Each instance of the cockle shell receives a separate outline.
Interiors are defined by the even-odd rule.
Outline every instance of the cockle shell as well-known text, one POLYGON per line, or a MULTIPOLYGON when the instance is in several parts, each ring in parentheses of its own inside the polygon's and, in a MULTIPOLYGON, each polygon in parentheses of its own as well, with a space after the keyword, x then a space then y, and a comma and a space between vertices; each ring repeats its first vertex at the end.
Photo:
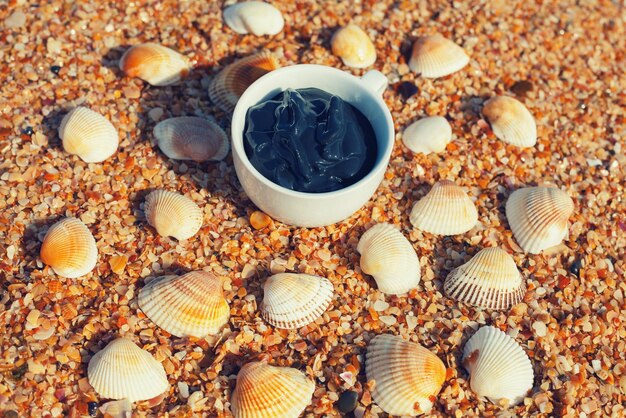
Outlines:
POLYGON ((437 153, 443 151, 452 138, 452 131, 450 125, 445 117, 437 116, 432 116, 423 118, 413 123, 406 128, 403 133, 403 142, 405 146, 415 153, 422 153, 426 154, 433 153, 437 153))
POLYGON ((509 224, 518 243, 524 251, 537 254, 548 248, 558 245, 568 235, 568 219, 574 211, 574 203, 567 193, 554 187, 528 187, 513 191, 506 203, 506 213, 509 224))
POLYGON ((146 199, 144 210, 148 223, 156 229, 159 235, 166 237, 170 236, 180 240, 184 240, 189 238, 196 234, 202 226, 203 220, 203 212, 192 200, 178 193, 162 190, 158 190, 149 194, 146 199))
POLYGON ((133 46, 124 53, 119 64, 120 68, 127 76, 139 78, 154 86, 165 86, 177 83, 190 71, 190 64, 188 59, 183 55, 171 49, 156 43, 144 43, 133 46))
POLYGON ((387 294, 403 294, 416 287, 420 283, 421 273, 419 260, 413 247, 400 231, 390 224, 382 223, 373 226, 363 234, 357 246, 357 251, 361 254, 360 263, 361 270, 365 273, 371 275, 375 278, 379 290, 387 294))
POLYGON ((159 122, 155 127, 153 133, 157 140, 159 148, 169 158, 179 160, 192 160, 197 162, 208 161, 219 161, 226 157, 229 151, 229 140, 225 133, 220 126, 208 120, 197 117, 175 117, 159 122))
POLYGON ((233 112, 240 97, 249 86, 262 76, 278 68, 279 64, 277 58, 271 53, 267 51, 252 55, 237 61, 229 65, 216 75, 209 87, 209 96, 212 102, 225 112, 229 114, 233 112))
POLYGON ((376 60, 376 50, 374 45, 368 35, 358 26, 354 24, 350 24, 336 31, 331 40, 331 47, 333 54, 341 58, 345 65, 354 68, 365 68, 371 66, 376 60))
POLYGON ((151 281, 139 291, 138 302, 140 308, 150 320, 169 333, 178 337, 185 337, 190 336, 202 338, 208 335, 216 335, 228 321, 230 316, 230 310, 227 300, 223 297, 222 283, 217 277, 210 273, 202 271, 195 271, 179 276, 165 276, 157 278, 151 281))
POLYGON ((449 273, 444 284, 445 293, 450 297, 475 306, 490 309, 506 309, 518 303, 522 300, 526 290, 526 286, 513 258, 505 251, 496 247, 482 249, 470 260, 449 273))
POLYGON ((438 356, 416 343, 408 342, 397 336, 383 334, 373 338, 368 345, 366 357, 366 374, 368 382, 374 380, 374 386, 372 390, 372 398, 386 413, 399 416, 412 416, 429 412, 433 405, 436 396, 440 391, 446 377, 446 367, 438 356))
POLYGON ((100 114, 94 111, 84 107, 76 107, 64 116, 59 127, 59 137, 61 138, 64 150, 70 154, 78 155, 84 161, 90 163, 101 162, 113 155, 116 151, 119 143, 118 132, 109 120, 100 114))
POLYGON ((167 390, 169 385, 163 365, 153 358, 151 354, 137 346, 134 342, 126 338, 118 338, 110 342, 107 346, 92 357, 89 363, 87 371, 89 382, 98 394, 104 398, 113 399, 127 399, 132 402, 154 398, 167 390))
POLYGON ((453 235, 465 233, 473 228, 476 224, 478 220, 478 216, 476 208, 474 204, 463 190, 452 181, 444 180, 434 184, 432 188, 427 195, 415 203, 410 214, 410 221, 414 227, 434 234, 447 235, 453 235))
POLYGON ((50 266, 59 276, 70 278, 76 278, 84 275, 93 270, 96 264, 98 252, 95 240, 90 231, 79 219, 68 217, 52 225, 45 235, 40 252, 40 257, 43 263, 50 266))
POLYGON ((469 61, 469 57, 465 51, 460 46, 438 34, 434 35, 426 36, 418 38, 413 45, 412 54, 409 62, 409 66, 411 70, 426 78, 436 78, 443 77, 458 71, 467 65, 469 61))
POLYGON ((231 397, 231 410, 235 418, 297 418, 310 402, 316 385, 300 371, 289 367, 279 367, 271 366, 263 362, 252 362, 244 365, 238 372, 236 386, 231 397))
POLYGON ((235 32, 239 34, 246 34, 251 33, 257 36, 270 35, 274 35, 280 33, 284 26, 284 19, 280 11, 271 4, 260 1, 245 1, 227 7, 223 12, 224 22, 235 32))
POLYGON ((515 340, 500 330, 492 326, 483 326, 466 343, 463 352, 463 364, 470 374, 470 388, 480 397, 485 397, 495 403, 505 399, 512 405, 520 403, 533 385, 534 374, 532 365, 527 355, 515 340))
POLYGON ((305 274, 279 273, 270 277, 264 284, 264 296, 261 308, 261 314, 266 321, 277 328, 294 329, 302 327, 314 321, 324 313, 331 303, 333 296, 333 285, 327 278, 305 274))
POLYGON ((489 122, 496 137, 507 143, 520 147, 530 147, 535 145, 537 140, 537 130, 535 121, 532 115, 526 107, 519 101, 511 97, 503 96, 497 96, 488 100, 484 105, 482 112, 485 117, 489 122))

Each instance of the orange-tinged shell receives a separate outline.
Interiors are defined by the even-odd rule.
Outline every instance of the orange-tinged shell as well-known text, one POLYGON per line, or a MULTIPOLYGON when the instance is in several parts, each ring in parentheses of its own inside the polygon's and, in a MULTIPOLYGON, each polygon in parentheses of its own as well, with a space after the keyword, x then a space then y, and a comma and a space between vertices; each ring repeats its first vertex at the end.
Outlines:
POLYGON ((76 107, 63 117, 59 129, 59 135, 62 141, 64 150, 70 154, 77 155, 85 162, 101 162, 113 155, 116 151, 119 143, 118 132, 109 120, 100 114, 85 107, 76 107))
POLYGON ((82 276, 90 272, 96 265, 98 253, 95 240, 88 228, 78 219, 69 217, 62 220, 53 225, 48 231, 43 241, 40 253, 41 260, 48 265, 60 276, 70 278, 74 278, 82 276))
POLYGON ((467 65, 469 61, 469 57, 465 51, 460 46, 438 34, 434 35, 426 36, 418 38, 413 45, 412 54, 409 62, 409 66, 411 70, 426 78, 436 78, 443 77, 458 71, 467 65))
POLYGON ((188 59, 181 54, 167 47, 154 43, 143 43, 132 47, 125 52, 120 61, 120 68, 127 76, 139 78, 155 86, 164 86, 176 83, 190 71, 190 65, 188 59))
POLYGON ((357 68, 365 68, 371 66, 376 60, 376 50, 374 45, 366 33, 358 26, 350 24, 336 31, 331 40, 331 47, 333 54, 341 58, 344 64, 350 67, 357 68))
POLYGON ((368 345, 366 357, 366 373, 368 382, 374 380, 374 386, 372 390, 372 399, 387 413, 393 415, 405 415, 412 416, 429 412, 433 405, 435 397, 439 393, 446 378, 446 367, 438 357, 427 349, 416 343, 408 342, 397 336, 383 334, 373 338, 368 345))
POLYGON ((263 362, 252 362, 243 366, 237 376, 236 386, 231 397, 231 410, 235 418, 297 418, 310 402, 316 385, 300 371, 289 367, 279 367, 271 366, 263 362))
POLYGON ((496 137, 507 143, 520 147, 530 147, 535 145, 537 140, 537 130, 534 118, 528 109, 519 101, 511 97, 503 96, 497 96, 488 100, 485 104, 482 110, 483 115, 487 118, 496 137))
POLYGON ((221 282, 217 277, 210 273, 202 271, 195 271, 179 276, 164 276, 151 281, 139 291, 138 300, 139 307, 155 324, 169 333, 178 337, 192 336, 202 338, 208 335, 217 334, 228 321, 230 316, 230 309, 227 301, 224 297, 221 282))
POLYGON ((203 220, 203 212, 192 200, 183 195, 173 192, 162 190, 158 190, 149 194, 146 199, 144 210, 148 223, 156 229, 159 235, 166 237, 170 236, 180 240, 184 240, 189 238, 196 234, 202 226, 203 220))
POLYGON ((209 88, 209 95, 212 102, 216 104, 219 108, 228 113, 232 113, 239 99, 246 89, 259 78, 280 67, 277 58, 271 53, 266 51, 264 52, 252 55, 237 61, 224 68, 215 78, 212 82, 209 88))
POLYGON ((220 126, 208 120, 197 117, 175 117, 159 122, 155 127, 153 131, 160 149, 168 158, 180 160, 191 160, 199 162, 206 161, 219 161, 226 157, 229 151, 229 140, 225 133, 220 126))

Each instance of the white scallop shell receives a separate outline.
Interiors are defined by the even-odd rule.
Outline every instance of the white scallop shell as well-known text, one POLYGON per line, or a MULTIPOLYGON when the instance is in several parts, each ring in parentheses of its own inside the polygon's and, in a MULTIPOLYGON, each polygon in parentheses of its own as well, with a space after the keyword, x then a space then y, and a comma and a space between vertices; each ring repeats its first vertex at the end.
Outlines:
POLYGON ((50 266, 56 274, 63 277, 70 278, 74 278, 82 276, 93 270, 96 265, 98 252, 95 240, 90 231, 79 219, 68 217, 52 225, 44 238, 40 252, 40 257, 43 263, 50 266))
POLYGON ((465 345, 463 352, 463 364, 470 374, 470 387, 480 398, 487 398, 494 403, 498 403, 502 400, 508 400, 510 406, 520 403, 533 385, 534 374, 532 365, 526 353, 514 339, 493 326, 484 326, 473 335, 465 345))
POLYGON ((134 342, 126 338, 119 338, 112 341, 103 349, 94 355, 89 362, 87 374, 90 384, 101 397, 111 399, 122 399, 126 398, 131 402, 150 399, 160 395, 168 389, 169 385, 163 365, 153 358, 151 354, 137 346, 134 342))
POLYGON ((130 47, 123 55, 119 64, 120 68, 127 76, 139 78, 154 86, 165 86, 177 83, 189 72, 191 67, 188 59, 183 55, 171 49, 156 43, 144 43, 130 47))
POLYGON ((284 24, 284 19, 280 11, 271 4, 260 1, 246 1, 227 7, 223 12, 224 22, 235 32, 239 34, 246 34, 251 33, 257 36, 270 35, 275 35, 282 31, 284 24))
POLYGON ((452 181, 443 180, 434 184, 432 188, 427 195, 415 203, 410 214, 410 221, 414 227, 434 234, 447 235, 453 235, 465 233, 473 228, 476 224, 478 220, 478 214, 475 205, 464 191, 452 181))
POLYGON ((438 34, 434 35, 426 36, 418 38, 413 45, 412 54, 409 62, 409 66, 411 70, 426 78, 436 78, 443 77, 458 71, 467 65, 469 61, 469 57, 465 51, 460 46, 438 34))
POLYGON ((368 35, 358 26, 353 24, 350 24, 336 31, 331 40, 331 47, 333 54, 341 58, 345 65, 354 68, 365 68, 371 66, 376 60, 376 50, 374 45, 368 35))
POLYGON ((196 234, 202 226, 203 220, 203 212, 192 200, 183 195, 173 192, 162 190, 157 190, 149 194, 146 199, 144 210, 148 223, 156 229, 158 234, 165 237, 170 236, 180 240, 184 240, 189 238, 196 234))
POLYGON ((261 314, 266 321, 277 328, 290 329, 300 328, 314 321, 322 315, 330 305, 333 297, 333 285, 327 278, 305 274, 279 273, 270 277, 264 284, 264 296, 261 308, 261 314))
POLYGON ((507 143, 520 147, 530 147, 535 145, 537 140, 537 130, 534 118, 528 109, 519 101, 511 97, 505 96, 497 96, 488 100, 484 105, 482 112, 489 122, 496 137, 507 143))
POLYGON ((191 160, 199 162, 206 161, 219 161, 226 157, 230 149, 228 138, 220 126, 208 120, 197 117, 176 117, 161 121, 154 128, 153 134, 157 139, 158 145, 161 150, 168 158, 180 160, 191 160))
POLYGON ((452 138, 452 131, 450 125, 445 117, 439 116, 432 116, 423 118, 413 123, 406 128, 403 133, 403 142, 405 146, 415 153, 422 153, 426 154, 433 153, 437 153, 443 151, 452 138))
POLYGON ((84 107, 76 107, 63 117, 59 129, 59 134, 65 151, 71 154, 77 155, 84 161, 89 163, 94 162, 101 162, 113 155, 116 151, 119 143, 118 132, 108 119, 96 112, 84 107))
POLYGON ((373 226, 363 234, 357 246, 357 251, 361 254, 360 264, 362 271, 367 274, 372 275, 375 279, 379 290, 387 294, 403 294, 416 287, 420 283, 421 273, 419 260, 413 247, 400 231, 390 224, 382 223, 373 226))
POLYGON ((513 191, 506 203, 506 213, 509 224, 514 235, 521 248, 530 253, 537 254, 548 248, 558 245, 568 235, 568 220, 574 210, 574 203, 567 193, 554 187, 527 187, 513 191))
POLYGON ((450 297, 475 306, 491 309, 506 309, 518 303, 522 300, 526 290, 526 286, 513 258, 505 251, 497 247, 482 249, 467 262, 449 273, 444 284, 445 293, 450 297))

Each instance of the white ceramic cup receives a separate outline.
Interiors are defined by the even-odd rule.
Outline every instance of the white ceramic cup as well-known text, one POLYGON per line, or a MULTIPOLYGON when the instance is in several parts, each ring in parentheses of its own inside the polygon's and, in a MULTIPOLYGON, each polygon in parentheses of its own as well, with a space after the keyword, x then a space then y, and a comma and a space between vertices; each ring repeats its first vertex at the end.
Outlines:
POLYGON ((239 100, 234 111, 231 127, 233 160, 238 178, 244 190, 255 205, 270 216, 275 219, 294 226, 307 227, 325 226, 344 220, 361 208, 372 196, 381 182, 387 167, 394 144, 394 128, 392 118, 388 108, 382 99, 382 93, 387 86, 387 78, 381 73, 373 69, 360 78, 332 67, 304 64, 280 68, 261 77, 246 90, 239 100), (294 191, 283 187, 267 179, 255 169, 247 157, 244 147, 243 138, 247 109, 278 94, 288 88, 296 89, 312 87, 320 89, 338 96, 357 108, 368 118, 375 132, 378 148, 375 165, 366 176, 354 184, 336 191, 321 193, 311 193, 294 191))

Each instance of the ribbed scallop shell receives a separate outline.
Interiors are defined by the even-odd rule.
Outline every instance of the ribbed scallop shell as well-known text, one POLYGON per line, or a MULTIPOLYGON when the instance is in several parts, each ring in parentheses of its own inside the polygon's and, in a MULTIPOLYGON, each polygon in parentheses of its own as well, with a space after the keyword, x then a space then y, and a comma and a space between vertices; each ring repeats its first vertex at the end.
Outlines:
POLYGON ((475 206, 463 189, 451 181, 446 180, 435 183, 429 193, 420 200, 415 203, 410 214, 410 221, 414 227, 434 234, 447 235, 453 235, 465 233, 473 228, 476 224, 478 220, 478 214, 475 206))
POLYGON ((436 78, 443 77, 458 71, 467 65, 469 61, 469 57, 465 51, 460 46, 438 34, 434 35, 426 36, 418 38, 413 45, 412 54, 409 62, 409 66, 411 70, 426 78, 436 78))
POLYGON ((40 257, 43 263, 50 266, 59 276, 70 278, 74 278, 82 276, 90 272, 96 265, 98 252, 95 240, 89 229, 78 219, 69 217, 62 220, 51 226, 44 238, 40 253, 40 257))
POLYGON ((534 374, 532 364, 524 351, 514 339, 493 326, 484 326, 473 335, 466 344, 463 351, 463 364, 470 374, 470 387, 481 398, 487 398, 496 404, 506 398, 511 406, 520 403, 533 385, 534 374))
POLYGON ((199 162, 206 161, 219 161, 226 157, 229 151, 229 140, 225 133, 220 126, 208 120, 197 117, 175 117, 159 122, 155 127, 153 133, 157 140, 159 148, 168 158, 180 160, 191 160, 199 162))
POLYGON ((294 329, 302 327, 314 321, 324 313, 331 303, 333 296, 333 285, 327 278, 305 274, 279 273, 270 277, 264 284, 264 296, 261 308, 262 317, 269 323, 277 328, 294 329))
POLYGON ((146 199, 144 210, 148 223, 156 229, 159 235, 166 237, 170 236, 180 240, 184 240, 195 235, 202 226, 203 220, 203 212, 192 200, 178 193, 162 190, 158 190, 149 194, 146 199))
POLYGON ((278 68, 279 64, 277 58, 271 53, 267 51, 252 55, 237 61, 229 65, 216 75, 209 88, 209 94, 211 101, 221 109, 227 113, 232 113, 240 97, 249 86, 262 76, 278 68))
POLYGON ((185 337, 190 336, 202 338, 208 335, 216 335, 228 321, 230 316, 230 310, 227 300, 224 298, 221 281, 211 273, 200 271, 195 271, 179 276, 168 276, 160 277, 151 281, 138 292, 138 305, 150 320, 169 333, 178 337, 185 337))
POLYGON ((507 143, 520 147, 530 147, 535 145, 537 140, 537 130, 534 118, 528 109, 519 101, 511 97, 503 96, 498 96, 488 100, 484 105, 482 112, 489 122, 496 137, 507 143))
POLYGON ((506 213, 509 224, 518 243, 524 251, 535 254, 561 243, 568 233, 568 219, 574 211, 574 203, 567 193, 554 187, 528 187, 517 190, 511 194, 506 203, 506 213))
POLYGON ((231 397, 231 410, 235 418, 297 418, 310 402, 316 385, 300 371, 295 368, 270 366, 263 362, 252 362, 244 365, 238 373, 236 385, 231 397))
POLYGON ((358 26, 353 24, 350 24, 336 31, 331 40, 331 47, 333 54, 341 58, 345 65, 354 68, 365 68, 371 66, 376 60, 376 50, 374 45, 368 35, 358 26))
POLYGON ((118 132, 108 119, 96 112, 84 107, 76 107, 63 117, 59 129, 59 135, 62 141, 64 150, 70 154, 78 155, 84 161, 89 163, 94 162, 101 162, 113 155, 116 151, 119 143, 118 132))
POLYGON ((224 22, 235 32, 239 34, 246 34, 251 33, 257 36, 270 35, 274 35, 280 33, 284 26, 284 19, 280 11, 271 4, 259 1, 246 1, 229 6, 223 12, 224 22))
POLYGON ((413 416, 429 412, 433 405, 436 396, 440 391, 446 377, 446 367, 438 357, 427 349, 416 343, 408 342, 397 336, 383 334, 373 338, 368 345, 366 357, 366 370, 367 380, 376 382, 372 391, 372 399, 388 414, 402 416, 413 416))
POLYGON ((518 303, 522 300, 526 290, 526 286, 513 258, 505 251, 496 247, 482 249, 470 260, 449 273, 444 284, 445 293, 450 297, 475 306, 490 309, 506 309, 518 303))
POLYGON ((405 146, 415 153, 422 153, 426 154, 433 153, 437 153, 443 151, 452 138, 452 131, 450 125, 445 117, 437 116, 432 116, 423 118, 413 123, 406 128, 403 133, 403 142, 405 146))
POLYGON ((134 342, 126 338, 118 338, 109 343, 106 347, 94 355, 89 362, 87 374, 90 384, 101 397, 109 399, 122 399, 126 398, 131 402, 150 399, 160 395, 168 389, 169 385, 163 365, 153 358, 151 354, 137 346, 134 342))
POLYGON ((363 234, 357 246, 357 251, 361 254, 360 263, 362 271, 367 274, 372 275, 375 279, 379 290, 387 294, 403 294, 416 287, 420 283, 421 273, 419 260, 413 247, 400 231, 388 223, 381 223, 373 226, 363 234))
POLYGON ((190 64, 187 58, 178 52, 164 46, 154 43, 145 43, 133 46, 124 53, 119 64, 120 68, 127 76, 139 78, 154 86, 166 86, 176 83, 190 71, 190 64))

